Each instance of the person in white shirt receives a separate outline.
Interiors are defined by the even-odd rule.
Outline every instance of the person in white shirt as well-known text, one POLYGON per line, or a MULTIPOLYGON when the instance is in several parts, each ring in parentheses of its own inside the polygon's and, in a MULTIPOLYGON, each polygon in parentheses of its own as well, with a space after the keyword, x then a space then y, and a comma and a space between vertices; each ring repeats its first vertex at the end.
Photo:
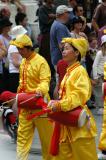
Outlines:
MULTIPOLYGON (((20 55, 18 50, 16 46, 12 45, 10 45, 8 49, 8 53, 9 67, 9 89, 10 91, 15 93, 16 91, 17 93, 17 88, 19 84, 19 67, 22 59, 21 55, 20 55)), ((16 26, 12 28, 11 33, 13 39, 17 37, 19 35, 28 33, 27 32, 27 31, 23 26, 19 25, 20 26, 16 26)))
POLYGON ((104 64, 106 61, 106 35, 104 35, 103 37, 102 35, 101 42, 101 49, 97 52, 93 65, 93 77, 95 84, 94 82, 94 86, 95 102, 97 107, 101 109, 98 110, 98 114, 101 114, 103 110, 103 98, 102 91, 102 87, 104 72, 104 64))

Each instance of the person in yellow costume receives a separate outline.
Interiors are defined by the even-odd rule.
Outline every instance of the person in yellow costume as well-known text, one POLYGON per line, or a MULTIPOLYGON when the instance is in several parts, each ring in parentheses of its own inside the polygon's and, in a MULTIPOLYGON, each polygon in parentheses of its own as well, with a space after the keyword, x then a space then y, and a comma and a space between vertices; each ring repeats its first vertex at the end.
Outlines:
POLYGON ((68 67, 65 75, 62 81, 60 86, 59 95, 60 99, 58 100, 51 100, 48 104, 48 108, 51 108, 53 112, 63 111, 65 112, 70 111, 75 108, 79 106, 80 106, 85 109, 89 117, 86 121, 83 127, 80 128, 63 125, 61 123, 59 145, 59 150, 58 155, 54 156, 53 160, 97 160, 97 156, 95 140, 96 132, 96 125, 93 116, 86 105, 86 103, 89 99, 91 95, 91 84, 87 73, 85 69, 80 63, 81 57, 85 56, 86 52, 88 48, 88 41, 83 38, 76 39, 72 38, 65 38, 61 41, 64 45, 62 55, 64 60, 68 63, 68 67))
MULTIPOLYGON (((36 53, 35 52, 33 48, 31 39, 26 35, 20 35, 14 40, 9 43, 13 45, 14 45, 18 48, 19 52, 23 58, 22 62, 20 66, 20 78, 18 90, 18 93, 24 92, 27 93, 35 93, 35 96, 39 96, 48 97, 49 86, 51 75, 49 67, 46 61, 43 57, 36 53)), ((19 125, 18 129, 17 148, 17 159, 20 160, 27 160, 28 158, 28 154, 31 147, 32 142, 34 135, 34 131, 36 127, 37 129, 39 134, 42 150, 42 152, 43 160, 49 160, 51 159, 51 155, 49 155, 48 150, 51 135, 52 131, 52 123, 46 118, 42 118, 34 119, 29 121, 26 119, 29 114, 34 113, 37 111, 35 110, 26 110, 25 108, 23 109, 21 108, 19 115, 19 125)))
MULTIPOLYGON (((99 145, 99 149, 100 149, 102 153, 99 153, 98 156, 99 159, 103 159, 106 160, 106 95, 104 95, 104 107, 103 118, 102 131, 100 136, 99 145)), ((104 80, 106 84, 106 62, 104 65, 104 80)))

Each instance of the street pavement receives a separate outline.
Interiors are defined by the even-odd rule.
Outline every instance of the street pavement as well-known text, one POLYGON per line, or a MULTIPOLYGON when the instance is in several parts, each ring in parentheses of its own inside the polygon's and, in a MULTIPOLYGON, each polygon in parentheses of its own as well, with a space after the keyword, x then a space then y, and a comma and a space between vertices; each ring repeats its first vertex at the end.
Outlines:
MULTIPOLYGON (((0 121, 0 159, 7 160, 15 160, 16 158, 16 144, 11 143, 11 140, 9 136, 3 131, 2 126, 1 119, 0 121)), ((41 160, 41 152, 39 140, 38 133, 36 133, 31 149, 29 156, 29 160, 41 160)), ((98 147, 98 142, 98 141, 101 130, 102 118, 102 116, 100 116, 96 115, 97 110, 95 109, 93 110, 92 111, 94 116, 97 124, 98 132, 98 136, 96 138, 96 143, 98 147)), ((97 149, 98 153, 99 151, 97 147, 97 149)))

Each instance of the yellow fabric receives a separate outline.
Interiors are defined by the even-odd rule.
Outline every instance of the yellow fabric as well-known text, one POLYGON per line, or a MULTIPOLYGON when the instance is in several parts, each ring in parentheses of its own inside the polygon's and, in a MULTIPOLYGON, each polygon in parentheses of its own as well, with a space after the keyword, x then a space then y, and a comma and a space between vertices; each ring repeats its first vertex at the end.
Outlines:
MULTIPOLYGON (((18 130, 17 147, 17 160, 28 160, 28 154, 31 147, 32 141, 34 137, 35 133, 34 135, 35 128, 37 128, 37 132, 38 131, 41 144, 42 150, 42 154, 43 160, 51 160, 52 156, 50 156, 49 151, 49 145, 51 140, 52 130, 52 123, 47 120, 49 119, 43 118, 39 118, 28 121, 26 119, 27 115, 30 115, 28 114, 32 112, 27 112, 24 110, 22 110, 20 115, 19 116, 19 126, 18 130)), ((35 154, 35 158, 36 160, 36 156, 35 154)))
POLYGON ((29 38, 30 37, 25 34, 23 35, 16 36, 18 37, 14 40, 10 41, 10 44, 13 45, 14 45, 19 48, 24 48, 26 46, 31 46, 32 47, 33 46, 32 43, 31 39, 29 38))
MULTIPOLYGON (((18 130, 17 147, 17 159, 20 160, 26 160, 28 159, 28 155, 31 145, 33 139, 34 133, 35 128, 37 128, 40 138, 42 148, 42 152, 43 160, 51 160, 51 157, 48 152, 49 145, 52 132, 52 125, 48 120, 47 118, 43 118, 33 119, 29 121, 27 119, 26 121, 27 115, 37 112, 36 110, 30 110, 28 111, 24 109, 21 109, 19 116, 19 126, 18 130)), ((23 59, 22 63, 20 67, 20 80, 18 90, 18 92, 24 92, 28 93, 32 92, 34 93, 37 91, 41 91, 42 94, 43 92, 44 98, 47 94, 48 95, 50 79, 51 76, 49 67, 45 59, 39 55, 34 53, 32 53, 31 57, 30 57, 27 59, 23 59)))
POLYGON ((34 53, 33 52, 34 56, 34 57, 27 59, 23 59, 20 67, 20 79, 19 83, 18 92, 19 92, 23 91, 27 93, 29 92, 33 92, 35 93, 37 91, 41 91, 43 94, 44 95, 48 93, 49 89, 49 85, 51 77, 51 75, 49 67, 45 59, 38 54, 34 53))
POLYGON ((63 79, 60 87, 59 96, 63 98, 59 101, 61 108, 61 110, 67 112, 65 111, 69 111, 79 106, 81 106, 86 109, 87 114, 90 115, 90 129, 88 129, 87 124, 87 122, 82 128, 72 127, 62 126, 61 129, 61 140, 64 141, 68 135, 70 141, 74 141, 79 138, 84 137, 88 137, 90 138, 96 136, 96 126, 95 121, 90 111, 85 104, 89 100, 91 93, 91 84, 86 71, 83 66, 80 65, 79 62, 76 62, 76 63, 69 67, 67 70, 66 74, 63 79), (76 68, 74 67, 77 65, 78 65, 76 68))
POLYGON ((99 145, 99 149, 101 150, 105 150, 106 152, 106 99, 105 97, 104 104, 104 109, 103 118, 102 131, 100 136, 99 145))
POLYGON ((60 144, 60 146, 59 155, 58 155, 51 160, 98 160, 96 150, 95 140, 94 138, 90 138, 86 139, 87 138, 80 138, 82 139, 78 139, 77 141, 71 143, 70 144, 68 140, 65 142, 60 144))
POLYGON ((88 49, 88 41, 84 38, 76 38, 78 39, 74 38, 63 38, 62 43, 68 43, 75 47, 80 53, 82 58, 83 57, 85 56, 88 49))

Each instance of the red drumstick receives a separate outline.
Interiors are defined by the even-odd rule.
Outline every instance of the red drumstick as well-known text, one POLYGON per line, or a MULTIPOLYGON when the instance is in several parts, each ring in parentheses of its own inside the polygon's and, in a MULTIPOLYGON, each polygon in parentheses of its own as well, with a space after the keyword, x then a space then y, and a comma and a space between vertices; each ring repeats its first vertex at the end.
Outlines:
POLYGON ((42 111, 32 114, 28 116, 27 115, 27 120, 32 120, 30 119, 36 118, 44 114, 52 112, 51 111, 51 109, 49 108, 47 109, 43 109, 42 111))

